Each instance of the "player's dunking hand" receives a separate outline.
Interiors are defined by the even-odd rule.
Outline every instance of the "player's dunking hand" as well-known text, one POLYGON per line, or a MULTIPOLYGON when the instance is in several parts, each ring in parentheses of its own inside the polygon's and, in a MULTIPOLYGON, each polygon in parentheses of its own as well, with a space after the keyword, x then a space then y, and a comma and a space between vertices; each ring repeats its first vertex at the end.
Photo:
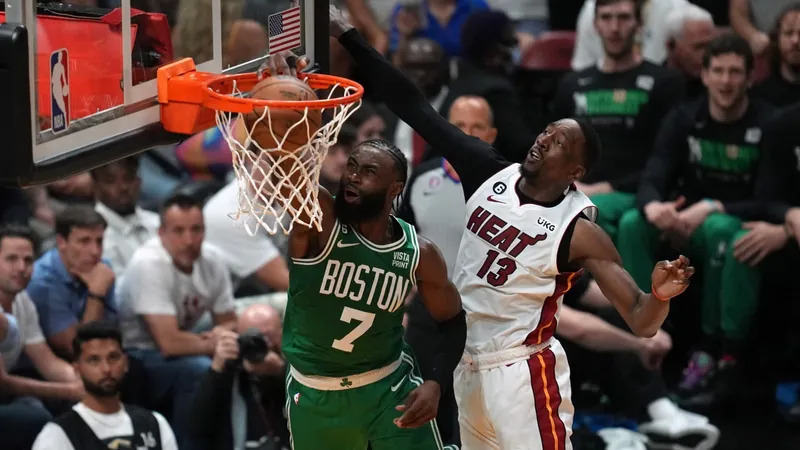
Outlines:
POLYGON ((689 280, 695 270, 690 264, 690 260, 681 254, 678 259, 671 261, 661 261, 656 264, 651 277, 652 283, 652 288, 651 293, 657 298, 661 300, 667 300, 679 295, 685 291, 689 285, 689 280))
POLYGON ((393 421, 400 428, 417 428, 431 421, 436 417, 438 410, 438 405, 441 392, 439 384, 434 381, 428 380, 408 394, 403 404, 396 407, 398 411, 405 412, 402 416, 393 421))
POLYGON ((338 39, 340 36, 354 27, 345 16, 343 12, 333 5, 329 5, 329 18, 330 22, 329 27, 329 33, 331 37, 338 39))

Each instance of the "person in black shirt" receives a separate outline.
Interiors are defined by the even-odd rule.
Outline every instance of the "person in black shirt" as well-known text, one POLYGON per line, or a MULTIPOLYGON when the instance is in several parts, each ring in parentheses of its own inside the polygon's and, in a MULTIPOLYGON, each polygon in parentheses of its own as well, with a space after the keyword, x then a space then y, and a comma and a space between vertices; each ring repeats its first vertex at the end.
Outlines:
POLYGON ((770 76, 759 84, 755 89, 756 94, 777 107, 782 108, 800 101, 800 2, 788 6, 782 11, 771 34, 771 45, 770 49, 772 61, 772 72, 770 76))
POLYGON ((752 265, 760 264, 766 257, 788 245, 793 246, 800 241, 800 128, 797 121, 800 116, 800 102, 782 111, 769 123, 764 132, 761 160, 755 195, 762 208, 759 215, 753 218, 759 221, 748 223, 734 246, 734 255, 740 262, 752 265))
POLYGON ((598 206, 597 222, 616 242, 618 221, 624 212, 634 207, 639 178, 652 148, 653 139, 660 123, 668 112, 683 96, 683 81, 678 73, 644 60, 634 46, 636 36, 641 26, 641 6, 632 0, 611 0, 597 3, 594 24, 603 43, 605 58, 597 65, 565 76, 555 97, 552 117, 566 117, 573 116, 586 118, 597 131, 604 144, 605 153, 596 170, 576 185, 598 206))
MULTIPOLYGON (((741 232, 734 246, 734 256, 744 264, 759 265, 763 278, 762 298, 769 299, 761 310, 759 341, 770 345, 768 352, 771 369, 780 371, 785 368, 796 373, 798 356, 796 343, 800 337, 796 324, 800 317, 800 306, 797 301, 800 296, 800 286, 790 281, 796 278, 800 264, 800 155, 800 128, 797 121, 800 116, 800 103, 782 110, 766 128, 762 149, 763 153, 756 190, 756 196, 763 208, 757 222, 747 223, 747 230, 741 232)), ((800 422, 800 399, 783 413, 785 418, 794 423, 800 422)))
MULTIPOLYGON (((703 79, 708 89, 708 97, 689 102, 671 112, 662 125, 656 141, 654 153, 647 164, 637 196, 637 209, 627 212, 620 222, 618 246, 626 267, 640 286, 647 286, 649 279, 642 266, 653 262, 660 238, 664 237, 702 259, 701 269, 703 273, 702 328, 707 342, 693 356, 680 388, 685 397, 699 401, 700 388, 708 384, 714 372, 735 367, 737 352, 747 335, 758 297, 759 275, 757 271, 733 259, 730 243, 741 228, 742 220, 753 217, 759 209, 752 200, 760 153, 759 148, 763 127, 773 112, 771 106, 746 94, 753 67, 753 55, 747 42, 734 34, 719 36, 712 42, 704 57, 703 79), (716 361, 711 354, 721 336, 723 345, 722 354, 716 361)), ((703 402, 712 402, 712 398, 704 394, 703 402)))
MULTIPOLYGON (((510 219, 515 210, 526 208, 530 210, 557 208, 566 198, 584 203, 585 198, 573 185, 595 166, 600 154, 600 140, 593 128, 583 119, 563 119, 549 125, 533 142, 522 164, 514 164, 501 157, 491 145, 463 133, 434 110, 420 90, 406 77, 366 43, 335 7, 331 9, 331 33, 342 45, 367 77, 372 80, 376 95, 384 100, 389 108, 443 154, 459 174, 466 199, 500 211, 510 219), (473 195, 491 178, 501 171, 518 171, 514 182, 502 191, 505 200, 522 204, 514 210, 508 202, 504 206, 492 199, 473 195)), ((603 291, 636 335, 651 337, 658 331, 669 310, 669 300, 685 291, 694 270, 685 257, 658 263, 652 273, 651 294, 642 292, 621 265, 621 261, 609 237, 586 216, 577 214, 558 234, 560 240, 554 246, 553 269, 565 276, 574 277, 583 267, 592 273, 603 291)), ((479 405, 459 405, 462 441, 477 439, 474 433, 464 433, 465 426, 480 422, 504 430, 495 437, 502 447, 530 448, 540 446, 543 433, 559 448, 568 448, 572 413, 568 390, 558 387, 569 378, 564 352, 550 334, 546 337, 553 347, 498 367, 498 372, 510 366, 527 371, 526 364, 539 364, 543 358, 553 358, 553 351, 560 352, 561 364, 548 366, 560 373, 558 383, 551 374, 537 373, 540 378, 551 379, 547 392, 557 402, 546 409, 529 407, 533 394, 542 397, 541 388, 527 387, 526 391, 516 392, 514 385, 495 384, 494 398, 503 398, 506 402, 527 401, 520 406, 487 412, 486 399, 479 405), (537 413, 542 423, 554 424, 548 427, 520 426, 497 419, 521 420, 537 413)), ((515 286, 499 289, 500 278, 493 274, 490 280, 474 274, 475 288, 483 290, 498 286, 497 293, 532 288, 556 281, 560 276, 539 267, 524 267, 537 275, 531 278, 513 278, 515 286)), ((277 54, 270 57, 271 74, 290 73, 290 69, 277 54)), ((475 322, 500 321, 499 317, 478 317, 472 315, 467 332, 467 340, 476 335, 475 322)), ((507 268, 513 263, 512 252, 502 259, 507 268)), ((464 302, 464 309, 470 314, 470 304, 464 302)), ((464 387, 459 380, 455 391, 464 387)), ((548 334, 556 329, 548 325, 548 334)))

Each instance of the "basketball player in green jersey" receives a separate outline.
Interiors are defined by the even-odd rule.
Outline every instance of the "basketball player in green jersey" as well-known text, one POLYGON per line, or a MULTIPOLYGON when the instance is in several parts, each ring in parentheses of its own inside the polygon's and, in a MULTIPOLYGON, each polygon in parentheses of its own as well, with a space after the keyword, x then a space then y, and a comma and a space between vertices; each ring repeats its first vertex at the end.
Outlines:
POLYGON ((466 334, 465 316, 457 290, 448 279, 444 260, 436 246, 416 234, 414 227, 391 215, 392 205, 403 190, 407 175, 407 161, 398 149, 387 141, 371 140, 359 145, 349 158, 337 198, 321 187, 319 199, 323 214, 322 229, 296 228, 290 235, 290 288, 284 326, 283 352, 290 365, 286 386, 289 426, 295 450, 364 450, 368 445, 374 450, 443 449, 435 420, 440 392, 444 384, 451 383, 453 371, 462 356, 466 334), (415 286, 429 312, 439 323, 440 338, 429 344, 440 349, 434 367, 420 369, 403 336, 404 300, 415 286))

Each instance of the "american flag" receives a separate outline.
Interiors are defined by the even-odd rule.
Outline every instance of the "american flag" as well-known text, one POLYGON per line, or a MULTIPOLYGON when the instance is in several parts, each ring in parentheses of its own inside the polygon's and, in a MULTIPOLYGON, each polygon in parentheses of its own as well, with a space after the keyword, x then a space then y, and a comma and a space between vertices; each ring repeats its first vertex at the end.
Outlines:
POLYGON ((298 6, 269 16, 268 22, 269 40, 269 52, 273 53, 281 51, 291 50, 301 45, 301 32, 300 7, 298 6))

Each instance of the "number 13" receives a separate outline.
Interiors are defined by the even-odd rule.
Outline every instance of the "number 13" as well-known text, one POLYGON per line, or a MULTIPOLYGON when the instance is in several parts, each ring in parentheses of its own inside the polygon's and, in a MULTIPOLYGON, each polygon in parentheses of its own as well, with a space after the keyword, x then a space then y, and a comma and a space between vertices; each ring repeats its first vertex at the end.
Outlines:
POLYGON ((486 278, 486 281, 491 285, 497 287, 504 285, 507 281, 509 276, 515 272, 517 268, 517 264, 513 259, 506 257, 496 260, 499 267, 495 272, 489 272, 489 270, 500 254, 495 250, 488 250, 486 259, 477 273, 478 278, 486 278))

